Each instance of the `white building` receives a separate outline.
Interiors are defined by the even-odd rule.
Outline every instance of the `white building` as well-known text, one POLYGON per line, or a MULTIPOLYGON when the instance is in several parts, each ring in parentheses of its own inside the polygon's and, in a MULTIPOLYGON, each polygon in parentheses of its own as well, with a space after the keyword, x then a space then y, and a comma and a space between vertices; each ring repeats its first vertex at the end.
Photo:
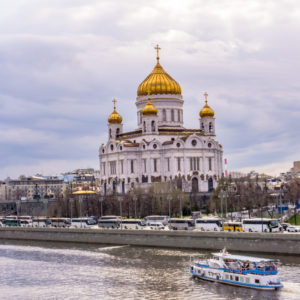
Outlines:
MULTIPOLYGON (((159 62, 158 47, 157 48, 157 62, 153 70, 139 86, 137 92, 136 104, 138 129, 130 132, 124 132, 122 118, 116 110, 114 99, 114 109, 108 120, 108 139, 106 143, 101 145, 99 149, 101 192, 108 193, 114 191, 121 193, 126 193, 132 188, 147 188, 154 182, 171 182, 175 184, 185 192, 208 192, 217 186, 218 179, 222 176, 222 146, 216 141, 214 112, 207 103, 207 93, 205 93, 205 104, 199 113, 199 129, 185 129, 183 121, 183 106, 184 102, 181 92, 181 87, 162 67, 159 62)), ((195 119, 198 114, 195 108, 195 119)))

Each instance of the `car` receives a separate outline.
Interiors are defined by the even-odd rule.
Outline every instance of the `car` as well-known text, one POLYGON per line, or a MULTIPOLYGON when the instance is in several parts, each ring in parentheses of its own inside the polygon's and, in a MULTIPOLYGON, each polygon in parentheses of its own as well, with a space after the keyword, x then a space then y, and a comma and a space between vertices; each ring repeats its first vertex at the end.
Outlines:
POLYGON ((165 226, 161 223, 151 223, 149 226, 151 230, 161 230, 165 229, 165 226))
POLYGON ((288 223, 282 223, 280 224, 284 231, 286 231, 289 226, 292 226, 288 223))
POLYGON ((289 226, 288 228, 287 226, 287 231, 290 232, 300 232, 300 228, 295 226, 289 226))

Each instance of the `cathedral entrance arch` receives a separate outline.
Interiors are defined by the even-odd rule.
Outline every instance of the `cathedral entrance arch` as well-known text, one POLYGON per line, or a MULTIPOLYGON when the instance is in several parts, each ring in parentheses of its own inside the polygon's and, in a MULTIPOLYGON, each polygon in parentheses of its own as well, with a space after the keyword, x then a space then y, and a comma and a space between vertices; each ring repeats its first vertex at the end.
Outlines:
POLYGON ((208 192, 212 192, 214 190, 213 185, 213 179, 211 176, 208 180, 208 192))
POLYGON ((197 193, 198 191, 198 179, 199 178, 195 177, 193 178, 192 179, 192 193, 197 193))

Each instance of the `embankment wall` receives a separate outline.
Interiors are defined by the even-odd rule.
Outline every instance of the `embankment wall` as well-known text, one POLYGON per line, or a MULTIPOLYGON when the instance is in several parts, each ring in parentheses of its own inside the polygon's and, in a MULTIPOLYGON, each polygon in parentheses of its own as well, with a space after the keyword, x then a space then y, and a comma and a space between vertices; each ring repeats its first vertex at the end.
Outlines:
POLYGON ((245 252, 252 252, 273 253, 295 255, 300 255, 300 234, 266 233, 249 233, 215 232, 183 231, 165 231, 137 230, 79 229, 57 228, 31 228, 9 227, 0 228, 0 239, 5 240, 25 240, 40 241, 63 242, 84 243, 145 246, 158 247, 183 248, 215 250, 219 250, 225 247, 229 250, 245 252))

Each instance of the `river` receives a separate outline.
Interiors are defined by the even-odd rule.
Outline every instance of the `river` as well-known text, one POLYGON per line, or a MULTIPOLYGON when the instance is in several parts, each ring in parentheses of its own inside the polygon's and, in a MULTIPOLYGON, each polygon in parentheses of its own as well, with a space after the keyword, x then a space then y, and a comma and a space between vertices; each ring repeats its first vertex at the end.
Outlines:
MULTIPOLYGON (((300 291, 300 257, 284 256, 274 256, 280 259, 279 270, 284 286, 281 291, 259 291, 245 288, 235 287, 193 279, 189 274, 190 259, 204 258, 209 256, 209 252, 193 250, 170 249, 126 246, 108 246, 56 243, 27 242, 13 241, 6 242, 0 241, 0 299, 113 299, 232 299, 299 299, 300 291)), ((258 255, 264 257, 273 257, 269 255, 258 255)))

